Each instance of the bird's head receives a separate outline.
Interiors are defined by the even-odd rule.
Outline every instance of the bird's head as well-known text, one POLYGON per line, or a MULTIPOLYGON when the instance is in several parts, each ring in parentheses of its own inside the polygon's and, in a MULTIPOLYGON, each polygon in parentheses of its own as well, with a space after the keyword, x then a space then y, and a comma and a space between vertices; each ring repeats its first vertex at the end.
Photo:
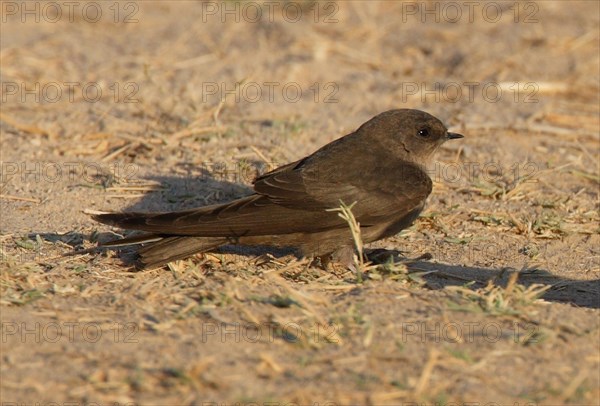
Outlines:
POLYGON ((379 114, 361 126, 359 132, 366 134, 374 142, 385 148, 395 156, 423 165, 429 164, 435 151, 447 140, 451 139, 464 138, 461 134, 449 132, 439 119, 423 111, 410 109, 396 109, 379 114))

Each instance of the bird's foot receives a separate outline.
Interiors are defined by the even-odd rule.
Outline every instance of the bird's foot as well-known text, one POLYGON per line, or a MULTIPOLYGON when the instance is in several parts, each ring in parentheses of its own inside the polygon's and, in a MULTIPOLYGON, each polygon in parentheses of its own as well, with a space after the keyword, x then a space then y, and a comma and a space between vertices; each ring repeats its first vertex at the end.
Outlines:
POLYGON ((365 250, 365 256, 367 260, 374 264, 382 264, 386 263, 391 260, 394 262, 400 262, 406 264, 408 264, 424 260, 429 260, 433 258, 433 257, 430 253, 426 253, 417 257, 413 258, 407 258, 402 251, 396 250, 391 250, 379 248, 377 249, 369 249, 365 250))

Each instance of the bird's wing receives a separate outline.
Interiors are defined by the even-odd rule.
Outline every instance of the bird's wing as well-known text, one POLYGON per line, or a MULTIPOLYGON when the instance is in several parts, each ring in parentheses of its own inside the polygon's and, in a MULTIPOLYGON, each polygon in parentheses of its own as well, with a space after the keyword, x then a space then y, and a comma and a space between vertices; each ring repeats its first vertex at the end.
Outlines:
POLYGON ((129 212, 96 214, 92 217, 100 222, 122 228, 146 231, 159 236, 178 235, 182 236, 227 237, 230 244, 235 244, 238 237, 265 235, 274 235, 304 232, 310 233, 332 228, 341 224, 337 216, 325 211, 315 211, 311 212, 298 209, 291 209, 274 203, 266 196, 256 194, 224 204, 208 206, 190 210, 174 212, 152 213, 129 212))
POLYGON ((338 166, 322 161, 317 164, 311 162, 309 158, 279 168, 256 179, 253 186, 256 192, 267 197, 272 202, 290 209, 313 211, 322 211, 340 206, 340 200, 348 205, 356 202, 352 212, 362 225, 370 221, 376 221, 380 217, 411 210, 425 200, 432 190, 432 181, 424 170, 417 165, 406 161, 382 162, 372 172, 366 172, 360 162, 338 166))
POLYGON ((256 179, 255 186, 256 194, 227 203, 178 212, 158 213, 115 213, 94 215, 95 220, 123 228, 146 231, 161 235, 182 235, 210 237, 229 237, 234 244, 236 237, 298 233, 311 233, 335 228, 348 227, 336 213, 326 210, 339 207, 341 201, 347 204, 357 203, 353 208, 353 213, 362 226, 368 226, 409 212, 422 203, 431 191, 431 181, 425 172, 415 165, 404 163, 393 168, 388 164, 378 177, 373 173, 364 173, 357 164, 344 171, 323 165, 317 167, 304 160, 277 169, 256 179))

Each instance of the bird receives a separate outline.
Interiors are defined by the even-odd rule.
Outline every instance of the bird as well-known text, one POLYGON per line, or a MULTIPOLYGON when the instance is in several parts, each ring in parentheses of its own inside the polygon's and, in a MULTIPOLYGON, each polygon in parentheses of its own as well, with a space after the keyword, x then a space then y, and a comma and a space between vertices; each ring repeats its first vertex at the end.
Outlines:
POLYGON ((447 140, 463 138, 461 134, 449 132, 439 119, 426 112, 413 109, 394 109, 379 114, 363 124, 355 131, 327 144, 308 156, 258 176, 253 182, 254 193, 226 203, 205 206, 181 211, 163 212, 98 212, 91 217, 98 222, 124 229, 144 231, 144 235, 125 238, 102 244, 109 247, 137 244, 145 244, 137 250, 137 268, 150 269, 161 267, 172 261, 231 245, 276 247, 293 249, 301 257, 317 258, 327 262, 339 253, 355 247, 348 223, 333 210, 343 204, 352 205, 352 212, 360 227, 363 243, 369 243, 395 235, 412 224, 423 210, 433 184, 426 168, 432 163, 434 152, 447 140))

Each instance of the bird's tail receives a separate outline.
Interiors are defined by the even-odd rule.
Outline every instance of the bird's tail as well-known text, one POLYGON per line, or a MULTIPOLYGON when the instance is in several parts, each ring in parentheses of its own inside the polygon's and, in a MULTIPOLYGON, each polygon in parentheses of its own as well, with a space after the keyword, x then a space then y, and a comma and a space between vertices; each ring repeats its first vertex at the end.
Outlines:
POLYGON ((196 237, 184 237, 175 236, 171 237, 166 237, 158 241, 149 243, 138 250, 139 259, 138 260, 138 268, 149 269, 161 267, 169 262, 185 258, 197 253, 213 250, 227 243, 226 238, 196 237))
MULTIPOLYGON (((213 250, 228 242, 227 238, 221 237, 204 237, 180 236, 153 234, 145 234, 103 243, 102 246, 107 247, 118 247, 136 244, 145 244, 137 250, 138 258, 136 264, 137 268, 146 269, 158 268, 172 261, 185 258, 197 253, 213 250)), ((142 221, 147 216, 141 213, 107 213, 88 211, 96 221, 111 225, 123 227, 123 223, 129 221, 129 222, 142 221)))
POLYGON ((197 253, 213 250, 227 243, 227 239, 216 237, 163 236, 151 234, 147 234, 139 236, 129 237, 101 244, 104 247, 119 247, 137 244, 145 244, 137 250, 138 257, 136 263, 136 267, 140 269, 152 269, 160 267, 172 261, 185 258, 197 253))

